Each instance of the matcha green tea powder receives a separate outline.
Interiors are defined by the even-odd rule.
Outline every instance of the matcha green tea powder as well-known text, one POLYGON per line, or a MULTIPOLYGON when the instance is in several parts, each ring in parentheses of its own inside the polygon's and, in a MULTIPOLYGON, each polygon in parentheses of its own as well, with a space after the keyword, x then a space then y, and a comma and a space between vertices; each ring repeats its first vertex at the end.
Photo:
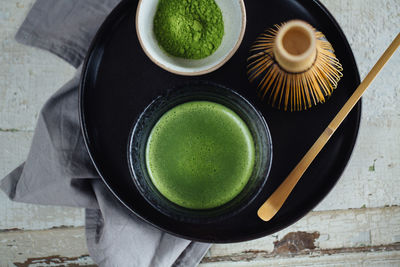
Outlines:
POLYGON ((221 43, 224 33, 224 26, 222 12, 214 0, 160 0, 157 9, 154 20, 154 32, 157 40, 162 49, 171 55, 178 57, 189 59, 201 59, 207 57, 217 50, 221 43))

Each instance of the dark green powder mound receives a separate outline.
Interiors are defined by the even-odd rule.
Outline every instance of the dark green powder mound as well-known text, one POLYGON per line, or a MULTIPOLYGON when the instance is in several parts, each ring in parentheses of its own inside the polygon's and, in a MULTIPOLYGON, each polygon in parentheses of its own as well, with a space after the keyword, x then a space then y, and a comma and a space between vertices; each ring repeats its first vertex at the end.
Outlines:
POLYGON ((174 56, 189 59, 202 59, 212 54, 220 46, 224 32, 224 26, 222 12, 214 0, 160 0, 157 9, 154 21, 154 32, 159 45, 168 53, 174 56))

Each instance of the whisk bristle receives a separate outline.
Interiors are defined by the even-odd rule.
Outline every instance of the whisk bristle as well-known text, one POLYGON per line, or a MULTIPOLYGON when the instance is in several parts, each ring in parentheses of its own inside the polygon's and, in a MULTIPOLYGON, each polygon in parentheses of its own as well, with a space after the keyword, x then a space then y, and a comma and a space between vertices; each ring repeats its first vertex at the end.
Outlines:
POLYGON ((321 32, 314 30, 316 43, 316 55, 315 60, 311 67, 301 72, 289 72, 282 68, 274 56, 273 50, 275 43, 275 39, 280 29, 283 25, 276 25, 259 36, 253 45, 250 50, 251 55, 248 59, 248 69, 247 74, 250 82, 256 83, 259 95, 262 100, 267 99, 270 104, 275 107, 283 110, 298 111, 305 110, 319 103, 324 103, 337 86, 339 81, 342 76, 342 67, 339 61, 336 57, 332 46, 321 32))

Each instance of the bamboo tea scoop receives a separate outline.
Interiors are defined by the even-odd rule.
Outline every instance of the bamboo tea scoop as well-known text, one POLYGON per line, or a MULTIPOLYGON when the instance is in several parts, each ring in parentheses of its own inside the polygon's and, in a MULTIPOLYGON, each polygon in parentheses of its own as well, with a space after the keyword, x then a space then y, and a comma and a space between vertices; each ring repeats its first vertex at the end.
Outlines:
POLYGON ((367 88, 400 45, 400 34, 398 34, 391 44, 365 78, 342 108, 321 135, 288 176, 259 209, 257 213, 260 218, 265 221, 269 221, 277 213, 284 203, 293 189, 309 166, 331 137, 361 97, 367 88))

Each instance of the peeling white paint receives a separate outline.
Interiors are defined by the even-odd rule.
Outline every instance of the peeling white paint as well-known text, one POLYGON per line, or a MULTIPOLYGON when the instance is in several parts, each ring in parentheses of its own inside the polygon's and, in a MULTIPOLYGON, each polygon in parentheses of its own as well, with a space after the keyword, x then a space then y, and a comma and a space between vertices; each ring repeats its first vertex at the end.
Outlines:
POLYGON ((353 246, 370 246, 371 242, 371 232, 369 231, 364 231, 360 232, 356 232, 354 237, 351 238, 352 247, 353 246))

